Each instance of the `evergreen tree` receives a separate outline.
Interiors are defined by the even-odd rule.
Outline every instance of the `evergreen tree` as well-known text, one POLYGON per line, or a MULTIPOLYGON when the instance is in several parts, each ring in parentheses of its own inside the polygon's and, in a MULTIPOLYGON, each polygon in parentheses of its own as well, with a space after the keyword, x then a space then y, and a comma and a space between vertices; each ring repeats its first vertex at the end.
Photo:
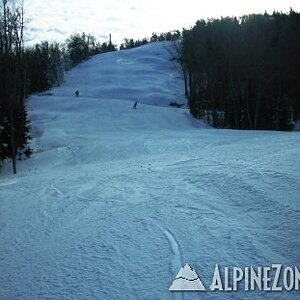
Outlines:
POLYGON ((178 59, 182 67, 185 80, 187 98, 192 115, 197 118, 210 114, 214 126, 218 126, 223 123, 225 127, 240 129, 263 129, 290 130, 295 120, 299 119, 300 83, 299 77, 300 65, 300 14, 291 10, 289 14, 278 13, 259 15, 250 15, 239 18, 230 18, 212 19, 207 21, 201 20, 190 30, 183 30, 182 48, 178 51, 178 59), (224 117, 221 123, 219 116, 224 117))
POLYGON ((1 4, 0 13, 0 110, 0 130, 1 134, 0 141, 0 148, 1 160, 8 158, 12 159, 13 173, 17 173, 16 159, 19 152, 26 147, 28 139, 28 132, 29 128, 26 119, 26 114, 24 102, 25 96, 25 72, 23 39, 24 21, 23 6, 14 1, 3 0, 1 4))

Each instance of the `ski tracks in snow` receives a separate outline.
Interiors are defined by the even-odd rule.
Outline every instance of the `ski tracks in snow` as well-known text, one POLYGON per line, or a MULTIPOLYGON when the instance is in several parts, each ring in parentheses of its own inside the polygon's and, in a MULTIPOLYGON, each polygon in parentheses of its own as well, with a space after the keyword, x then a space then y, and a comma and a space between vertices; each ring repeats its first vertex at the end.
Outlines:
POLYGON ((169 242, 174 256, 172 262, 172 269, 174 272, 180 268, 182 266, 183 266, 182 256, 179 244, 175 237, 174 233, 167 229, 160 229, 163 231, 169 242))

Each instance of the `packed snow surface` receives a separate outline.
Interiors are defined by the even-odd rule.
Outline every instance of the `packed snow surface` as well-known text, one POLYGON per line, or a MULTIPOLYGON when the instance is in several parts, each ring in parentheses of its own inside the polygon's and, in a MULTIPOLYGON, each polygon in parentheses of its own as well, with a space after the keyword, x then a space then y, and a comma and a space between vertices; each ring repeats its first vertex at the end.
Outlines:
POLYGON ((300 154, 300 132, 242 131, 210 129, 201 122, 192 119, 187 109, 179 109, 168 106, 170 101, 184 102, 182 81, 167 49, 171 44, 157 43, 130 50, 96 56, 69 72, 63 85, 47 93, 32 96, 27 104, 32 127, 34 156, 29 160, 19 162, 19 173, 15 176, 11 175, 9 163, 4 166, 0 179, 0 299, 102 299, 106 300, 139 299, 300 299, 299 292, 242 292, 199 292, 181 293, 168 291, 180 268, 189 263, 199 276, 208 290, 215 266, 270 266, 273 262, 289 266, 300 265, 300 154), (137 109, 132 109, 134 101, 138 101, 137 109), (79 90, 79 97, 75 97, 75 90, 79 90))

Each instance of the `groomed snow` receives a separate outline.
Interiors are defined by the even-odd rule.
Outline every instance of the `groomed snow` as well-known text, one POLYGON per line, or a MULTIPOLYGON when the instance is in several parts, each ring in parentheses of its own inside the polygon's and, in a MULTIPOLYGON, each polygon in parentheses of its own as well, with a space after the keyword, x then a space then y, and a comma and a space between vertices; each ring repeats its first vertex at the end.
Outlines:
POLYGON ((16 176, 10 175, 9 164, 5 165, 0 178, 0 299, 102 299, 106 300, 137 299, 300 299, 299 293, 228 292, 224 293, 176 293, 168 290, 180 268, 188 262, 196 270, 204 285, 209 287, 215 265, 226 266, 269 266, 273 263, 300 266, 300 211, 299 207, 300 179, 299 132, 236 131, 211 129, 190 117, 188 110, 169 107, 168 103, 173 100, 184 102, 183 85, 166 50, 169 44, 157 43, 130 50, 97 56, 78 66, 69 73, 63 86, 51 91, 52 96, 36 95, 29 98, 28 109, 32 125, 34 154, 31 160, 19 162, 19 172, 16 176), (137 109, 131 109, 135 99, 139 102, 137 109), (78 88, 80 94, 78 98, 73 95, 78 88))

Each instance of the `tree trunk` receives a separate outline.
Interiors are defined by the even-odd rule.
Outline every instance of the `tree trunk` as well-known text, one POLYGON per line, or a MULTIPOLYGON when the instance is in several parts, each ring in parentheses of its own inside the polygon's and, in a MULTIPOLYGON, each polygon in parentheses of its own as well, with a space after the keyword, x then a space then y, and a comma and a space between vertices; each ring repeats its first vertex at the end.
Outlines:
POLYGON ((15 136, 15 132, 13 111, 11 111, 10 118, 10 132, 11 142, 10 140, 11 146, 11 153, 12 157, 13 173, 15 174, 17 173, 16 162, 16 151, 15 136))
POLYGON ((258 126, 259 117, 260 109, 260 98, 257 98, 256 103, 255 113, 254 120, 254 130, 257 130, 258 126))

